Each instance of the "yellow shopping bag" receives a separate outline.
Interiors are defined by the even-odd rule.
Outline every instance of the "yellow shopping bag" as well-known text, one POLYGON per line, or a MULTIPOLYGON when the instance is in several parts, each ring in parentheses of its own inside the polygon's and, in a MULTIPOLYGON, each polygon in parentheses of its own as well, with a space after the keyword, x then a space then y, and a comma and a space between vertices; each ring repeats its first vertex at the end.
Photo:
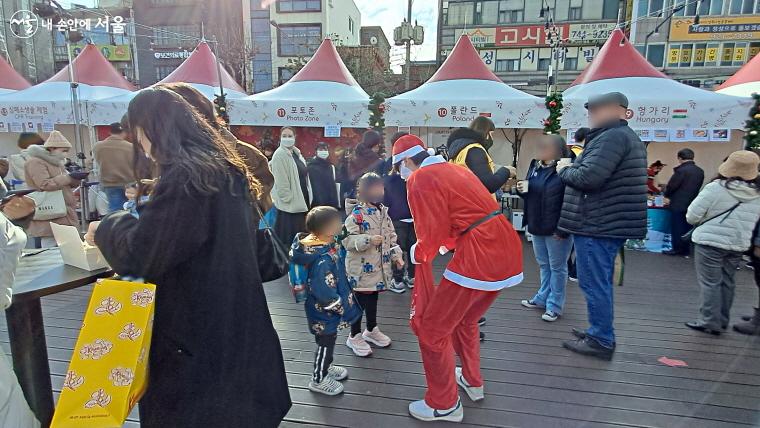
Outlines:
POLYGON ((147 388, 147 362, 153 322, 155 285, 110 279, 100 281, 95 286, 64 382, 51 426, 55 428, 121 427, 132 409, 147 388))

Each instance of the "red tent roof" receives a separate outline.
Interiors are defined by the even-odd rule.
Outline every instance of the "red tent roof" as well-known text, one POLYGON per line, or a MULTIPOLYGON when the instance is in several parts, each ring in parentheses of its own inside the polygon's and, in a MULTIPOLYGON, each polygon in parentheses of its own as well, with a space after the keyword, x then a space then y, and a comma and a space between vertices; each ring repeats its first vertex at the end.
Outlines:
POLYGON ((459 39, 447 58, 441 66, 436 72, 427 82, 463 79, 490 80, 500 82, 502 82, 486 65, 483 61, 467 35, 463 34, 459 39))
POLYGON ((631 44, 620 29, 615 29, 593 60, 591 64, 580 74, 570 86, 611 78, 636 77, 670 78, 649 63, 631 44))
POLYGON ((6 62, 4 58, 0 55, 0 89, 20 90, 28 88, 31 86, 27 81, 6 62))
MULTIPOLYGON (((158 83, 175 83, 180 82, 189 83, 204 84, 210 86, 219 86, 219 75, 216 62, 216 57, 206 42, 201 42, 187 59, 169 75, 158 83)), ((224 88, 238 92, 245 93, 245 91, 226 70, 222 66, 221 71, 221 78, 224 88)))
MULTIPOLYGON (((133 85, 122 76, 116 70, 101 53, 96 46, 92 44, 88 44, 73 61, 75 78, 77 82, 93 86, 105 86, 118 88, 132 91, 136 89, 133 85)), ((69 64, 66 67, 45 82, 69 82, 69 64)))
POLYGON ((351 86, 359 86, 354 78, 343 62, 332 42, 328 37, 321 44, 312 57, 303 68, 290 79, 289 82, 308 81, 324 81, 342 83, 351 86))
POLYGON ((717 90, 740 84, 760 81, 760 54, 756 54, 751 60, 739 69, 736 73, 717 88, 717 90))

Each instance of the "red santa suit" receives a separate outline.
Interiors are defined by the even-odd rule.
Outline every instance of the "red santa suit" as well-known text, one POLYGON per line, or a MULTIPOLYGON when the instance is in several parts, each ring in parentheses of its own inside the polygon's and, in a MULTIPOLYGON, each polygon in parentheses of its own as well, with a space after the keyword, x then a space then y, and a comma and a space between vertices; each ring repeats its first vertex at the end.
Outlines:
MULTIPOLYGON (((418 264, 411 310, 410 325, 418 337, 428 388, 425 397, 426 404, 434 409, 449 409, 456 405, 458 398, 457 384, 455 378, 455 352, 461 359, 464 378, 470 386, 483 386, 480 370, 480 348, 478 322, 498 296, 499 290, 519 284, 522 280, 522 247, 520 239, 510 224, 500 212, 498 204, 476 176, 468 169, 446 162, 441 156, 431 156, 424 161, 419 169, 412 173, 407 182, 408 198, 418 242, 412 247, 410 257, 412 263, 418 264), (445 270, 441 284, 433 285, 432 261, 443 248, 456 251, 445 270)), ((397 149, 394 144, 394 162, 420 152, 416 149, 397 149)))

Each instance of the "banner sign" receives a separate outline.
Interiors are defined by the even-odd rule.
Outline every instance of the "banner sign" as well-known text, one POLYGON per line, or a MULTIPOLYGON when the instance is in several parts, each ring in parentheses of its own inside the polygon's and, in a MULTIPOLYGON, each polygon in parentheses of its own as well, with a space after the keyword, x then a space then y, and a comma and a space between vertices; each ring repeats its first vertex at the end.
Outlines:
POLYGON ((675 18, 671 21, 669 38, 671 42, 686 41, 691 41, 728 40, 732 41, 753 40, 760 39, 760 16, 756 15, 746 15, 748 16, 724 17, 702 17, 699 25, 693 25, 693 17, 683 18, 675 18))
MULTIPOLYGON (((542 46, 547 46, 546 27, 542 24, 535 25, 524 25, 504 27, 484 27, 465 30, 460 29, 455 31, 455 38, 459 38, 463 34, 468 35, 476 48, 497 47, 542 46)), ((562 38, 567 39, 569 44, 589 44, 606 40, 617 25, 613 22, 597 22, 595 23, 569 24, 558 24, 557 28, 562 38)))
MULTIPOLYGON (((112 62, 127 61, 131 61, 131 50, 129 45, 124 44, 122 45, 95 45, 101 53, 107 60, 112 62)), ((72 57, 76 57, 84 48, 84 46, 79 46, 74 45, 70 46, 72 57)))

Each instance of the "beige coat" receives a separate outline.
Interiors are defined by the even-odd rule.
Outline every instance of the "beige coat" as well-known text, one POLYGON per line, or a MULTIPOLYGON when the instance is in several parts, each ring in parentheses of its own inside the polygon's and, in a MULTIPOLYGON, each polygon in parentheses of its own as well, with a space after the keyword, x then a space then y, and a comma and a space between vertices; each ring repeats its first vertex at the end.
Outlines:
POLYGON ((384 291, 393 279, 392 264, 401 259, 402 253, 397 243, 397 236, 392 221, 389 216, 387 207, 374 208, 350 199, 346 199, 346 211, 348 215, 344 225, 348 234, 341 243, 347 251, 346 260, 346 269, 349 282, 354 291, 361 292, 384 291), (375 235, 380 235, 384 237, 382 245, 378 246, 371 245, 370 238, 375 235))
POLYGON ((28 150, 29 157, 24 167, 26 184, 30 188, 42 191, 53 191, 62 190, 68 213, 66 217, 43 221, 32 221, 28 230, 28 235, 35 237, 53 237, 52 231, 49 222, 60 224, 77 226, 78 222, 76 211, 76 199, 72 189, 79 183, 69 177, 61 161, 52 156, 43 146, 30 146, 28 150))

